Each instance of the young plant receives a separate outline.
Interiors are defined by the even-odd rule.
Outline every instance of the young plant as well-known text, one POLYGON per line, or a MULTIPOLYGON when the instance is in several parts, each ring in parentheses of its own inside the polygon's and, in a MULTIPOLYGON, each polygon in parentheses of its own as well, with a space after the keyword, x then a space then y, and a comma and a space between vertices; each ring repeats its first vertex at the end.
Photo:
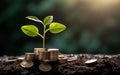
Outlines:
POLYGON ((66 26, 62 24, 57 22, 53 22, 53 16, 49 16, 45 17, 43 21, 42 21, 38 18, 35 16, 27 16, 26 18, 30 20, 31 20, 41 23, 43 26, 43 32, 41 35, 39 32, 38 26, 37 28, 35 25, 25 25, 21 26, 21 30, 27 35, 31 37, 33 37, 40 36, 43 40, 43 48, 45 48, 45 43, 46 33, 49 31, 54 34, 60 33, 61 32, 65 30, 66 28, 66 26))

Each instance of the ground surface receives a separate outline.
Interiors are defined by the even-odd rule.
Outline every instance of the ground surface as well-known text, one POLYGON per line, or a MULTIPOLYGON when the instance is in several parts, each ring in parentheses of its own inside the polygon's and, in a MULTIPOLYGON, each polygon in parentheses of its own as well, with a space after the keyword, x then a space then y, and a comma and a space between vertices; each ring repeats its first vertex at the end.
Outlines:
POLYGON ((39 61, 34 61, 34 66, 30 68, 24 68, 20 66, 20 61, 21 63, 20 59, 18 62, 18 60, 14 62, 6 62, 3 60, 8 59, 13 59, 17 57, 12 56, 8 56, 0 57, 1 61, 0 62, 0 75, 6 75, 10 74, 15 75, 120 75, 120 54, 116 55, 98 55, 82 54, 78 54, 78 60, 70 62, 64 63, 62 63, 62 64, 58 62, 50 63, 48 63, 52 66, 52 70, 48 72, 44 72, 40 70, 39 71, 38 65, 41 64, 39 61), (90 59, 94 59, 95 57, 97 60, 97 62, 90 64, 85 64, 85 60, 86 61, 90 59))

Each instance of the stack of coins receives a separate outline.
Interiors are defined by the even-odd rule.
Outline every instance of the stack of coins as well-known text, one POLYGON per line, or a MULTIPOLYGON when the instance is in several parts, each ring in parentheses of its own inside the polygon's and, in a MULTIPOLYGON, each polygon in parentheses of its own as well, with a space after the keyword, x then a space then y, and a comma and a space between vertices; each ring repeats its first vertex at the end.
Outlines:
POLYGON ((34 48, 35 58, 36 59, 38 59, 40 53, 45 51, 45 48, 34 48))
POLYGON ((23 58, 27 61, 32 61, 34 59, 35 55, 35 53, 25 53, 25 58, 23 58))
POLYGON ((25 58, 24 59, 20 64, 21 66, 25 68, 29 68, 33 66, 33 62, 32 61, 34 58, 35 54, 33 53, 25 53, 25 58))
POLYGON ((48 60, 49 62, 50 58, 50 52, 44 51, 45 52, 40 52, 38 56, 38 58, 40 61, 44 61, 48 60))
POLYGON ((57 61, 58 59, 59 49, 48 49, 48 52, 50 52, 50 61, 57 61))

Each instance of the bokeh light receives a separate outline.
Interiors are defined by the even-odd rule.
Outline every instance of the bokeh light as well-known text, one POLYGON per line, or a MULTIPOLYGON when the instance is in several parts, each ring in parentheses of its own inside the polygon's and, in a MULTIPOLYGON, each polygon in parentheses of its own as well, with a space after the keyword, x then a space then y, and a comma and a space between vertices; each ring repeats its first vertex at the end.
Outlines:
POLYGON ((0 51, 0 55, 5 55, 3 54, 12 55, 20 55, 25 53, 26 52, 32 52, 35 47, 41 47, 42 43, 42 40, 38 37, 34 38, 28 37, 21 32, 20 27, 25 24, 33 24, 40 27, 41 33, 42 29, 41 25, 37 23, 32 21, 28 21, 25 17, 31 15, 32 15, 36 16, 42 20, 45 16, 52 15, 54 16, 54 21, 62 23, 66 25, 67 27, 66 31, 60 34, 56 35, 51 34, 47 33, 46 42, 46 47, 49 48, 59 48, 61 52, 66 53, 91 53, 108 54, 106 53, 111 54, 120 53, 120 4, 120 0, 10 0, 1 0, 0 5, 1 10, 0 15, 0 36, 0 47, 1 47, 0 51))

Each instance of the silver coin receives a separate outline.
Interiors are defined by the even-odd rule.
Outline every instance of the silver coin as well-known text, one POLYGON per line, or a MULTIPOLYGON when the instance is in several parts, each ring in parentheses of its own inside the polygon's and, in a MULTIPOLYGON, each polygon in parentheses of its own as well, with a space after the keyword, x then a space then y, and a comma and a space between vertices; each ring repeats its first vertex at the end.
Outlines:
POLYGON ((51 65, 50 65, 46 63, 43 63, 39 65, 39 69, 42 71, 47 72, 51 70, 52 69, 51 65))
POLYGON ((97 59, 91 59, 86 61, 85 60, 85 64, 88 64, 93 63, 97 61, 97 59))

